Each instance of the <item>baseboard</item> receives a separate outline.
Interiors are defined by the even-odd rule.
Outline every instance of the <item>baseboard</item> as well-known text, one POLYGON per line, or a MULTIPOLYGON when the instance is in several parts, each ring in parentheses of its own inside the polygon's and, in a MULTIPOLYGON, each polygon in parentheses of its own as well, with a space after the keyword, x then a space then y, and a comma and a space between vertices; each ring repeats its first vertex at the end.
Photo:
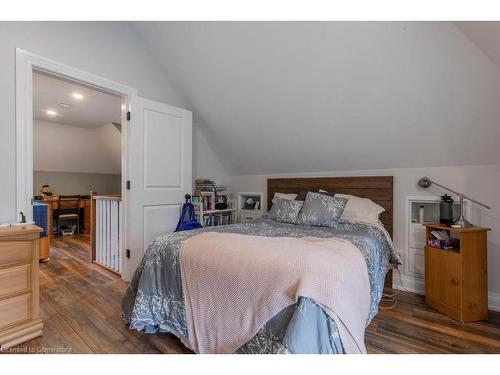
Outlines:
MULTIPOLYGON (((398 289, 405 290, 421 295, 425 295, 425 288, 424 279, 394 272, 393 275, 393 288, 398 289)), ((488 292, 488 309, 494 311, 500 312, 500 293, 492 292, 488 292)))
POLYGON ((425 289, 424 280, 420 278, 407 275, 402 273, 394 272, 393 275, 393 288, 407 291, 421 295, 425 295, 425 289))
POLYGON ((38 317, 37 319, 29 321, 23 324, 18 325, 5 330, 1 332, 0 337, 0 352, 6 351, 10 348, 30 340, 37 337, 42 336, 43 323, 38 317))
POLYGON ((489 310, 500 312, 500 293, 490 292, 488 294, 488 306, 489 310))

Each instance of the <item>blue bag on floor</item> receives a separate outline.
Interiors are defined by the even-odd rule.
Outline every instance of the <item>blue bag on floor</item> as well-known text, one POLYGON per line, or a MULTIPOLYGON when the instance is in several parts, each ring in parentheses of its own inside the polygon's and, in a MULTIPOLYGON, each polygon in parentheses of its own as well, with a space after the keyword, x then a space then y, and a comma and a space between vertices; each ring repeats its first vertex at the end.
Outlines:
POLYGON ((202 228, 202 226, 196 219, 195 214, 195 210, 193 205, 190 201, 191 197, 190 195, 186 195, 186 203, 183 205, 181 215, 175 232, 195 229, 202 228))

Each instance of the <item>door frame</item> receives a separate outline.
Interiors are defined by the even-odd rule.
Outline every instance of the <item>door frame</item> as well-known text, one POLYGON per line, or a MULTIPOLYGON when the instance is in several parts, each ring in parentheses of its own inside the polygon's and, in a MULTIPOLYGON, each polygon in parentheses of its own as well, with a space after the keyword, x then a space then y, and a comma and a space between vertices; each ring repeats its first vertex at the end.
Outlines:
POLYGON ((129 281, 134 270, 129 270, 125 255, 125 250, 128 244, 127 226, 128 222, 128 192, 126 188, 126 182, 129 178, 130 173, 129 152, 129 138, 133 117, 127 121, 127 114, 137 95, 137 90, 113 81, 43 57, 16 47, 16 218, 22 210, 30 221, 32 218, 31 201, 33 194, 33 71, 45 73, 94 87, 122 97, 121 118, 122 127, 121 138, 121 179, 122 207, 120 225, 120 250, 123 262, 122 269, 122 280, 129 281))

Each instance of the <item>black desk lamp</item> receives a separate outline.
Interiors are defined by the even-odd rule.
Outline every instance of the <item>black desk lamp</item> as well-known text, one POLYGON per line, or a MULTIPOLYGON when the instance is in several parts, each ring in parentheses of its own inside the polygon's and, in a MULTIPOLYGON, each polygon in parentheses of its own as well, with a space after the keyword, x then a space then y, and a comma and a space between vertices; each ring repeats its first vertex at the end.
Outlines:
POLYGON ((469 197, 462 193, 457 192, 442 185, 434 181, 427 177, 423 177, 418 181, 419 187, 427 188, 433 184, 434 184, 460 197, 460 215, 459 219, 455 221, 452 227, 459 228, 472 227, 473 225, 465 219, 464 214, 464 199, 467 199, 487 209, 492 209, 488 206, 469 197))

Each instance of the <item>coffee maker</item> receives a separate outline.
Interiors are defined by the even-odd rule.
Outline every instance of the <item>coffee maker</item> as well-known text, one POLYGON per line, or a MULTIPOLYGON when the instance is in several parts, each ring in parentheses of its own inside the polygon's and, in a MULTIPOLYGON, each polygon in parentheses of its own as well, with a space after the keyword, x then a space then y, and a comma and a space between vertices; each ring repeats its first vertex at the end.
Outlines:
POLYGON ((450 225, 454 223, 453 210, 453 204, 454 202, 451 196, 450 196, 446 194, 442 196, 441 195, 440 208, 440 222, 441 224, 450 225))

